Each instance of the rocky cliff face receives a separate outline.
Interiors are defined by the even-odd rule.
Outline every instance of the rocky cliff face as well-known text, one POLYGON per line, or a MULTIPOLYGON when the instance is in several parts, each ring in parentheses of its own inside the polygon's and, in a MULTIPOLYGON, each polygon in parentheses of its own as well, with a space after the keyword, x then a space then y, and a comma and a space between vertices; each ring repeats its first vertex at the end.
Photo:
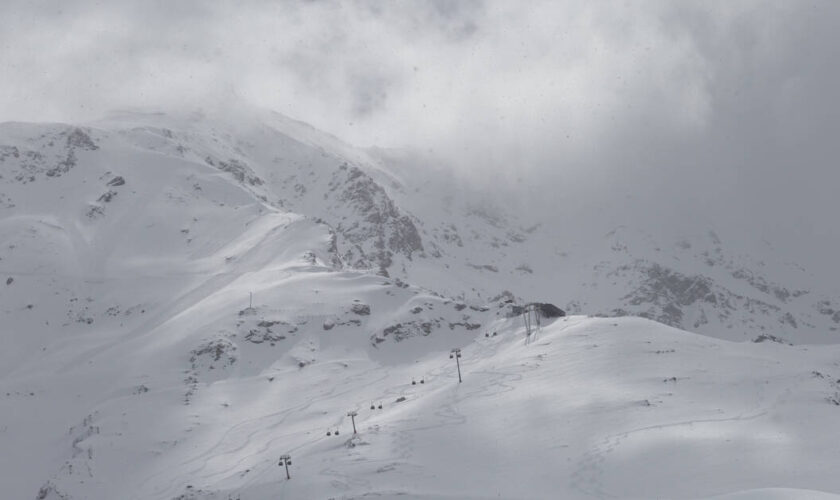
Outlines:
POLYGON ((342 255, 344 261, 357 268, 371 268, 386 276, 394 261, 394 255, 399 255, 409 260, 415 255, 423 251, 423 243, 412 218, 402 212, 388 195, 385 190, 360 168, 343 164, 334 173, 330 183, 332 195, 341 208, 350 213, 351 217, 343 217, 335 223, 336 231, 343 236, 345 246, 342 255))

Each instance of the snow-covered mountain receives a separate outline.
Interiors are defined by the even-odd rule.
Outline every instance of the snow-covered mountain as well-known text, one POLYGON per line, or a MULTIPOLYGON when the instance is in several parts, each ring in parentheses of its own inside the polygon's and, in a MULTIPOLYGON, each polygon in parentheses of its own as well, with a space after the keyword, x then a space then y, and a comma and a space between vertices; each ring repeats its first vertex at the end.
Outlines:
POLYGON ((833 342, 840 322, 838 299, 810 288, 807 270, 738 252, 711 229, 674 240, 626 227, 586 234, 570 226, 558 227, 517 214, 453 178, 447 169, 398 152, 355 149, 330 136, 275 113, 250 110, 226 115, 121 112, 93 124, 0 124, 0 323, 0 448, 0 482, 7 498, 265 498, 350 498, 364 495, 453 498, 698 497, 771 487, 840 491, 829 469, 836 460, 827 427, 812 425, 834 418, 838 387, 834 349, 729 342, 733 340, 775 340, 797 344, 833 342), (515 305, 536 300, 554 303, 580 316, 555 320, 526 345, 515 305), (728 458, 713 465, 726 474, 656 484, 679 453, 691 469, 713 472, 706 459, 723 445, 728 458), (294 480, 286 481, 276 463, 279 453, 292 453, 294 480), (708 336, 689 334, 644 320, 595 318, 583 316, 643 316, 708 336), (463 348, 464 384, 458 385, 450 348, 463 348), (357 411, 360 434, 352 437, 347 411, 357 411), (784 466, 808 459, 807 472, 784 466), (767 453, 785 454, 777 462, 767 462, 767 453))
MULTIPOLYGON (((835 341, 840 323, 840 301, 823 291, 811 289, 813 277, 801 266, 783 261, 768 247, 762 256, 738 251, 739 242, 723 242, 712 227, 685 235, 653 234, 634 227, 604 227, 596 234, 573 225, 554 225, 511 212, 462 182, 454 182, 451 171, 414 157, 381 150, 358 151, 323 133, 273 113, 255 113, 222 121, 196 113, 174 117, 161 114, 118 114, 88 127, 5 125, 2 152, 4 225, 11 241, 32 230, 52 239, 82 232, 81 238, 110 254, 105 256, 73 242, 88 271, 127 257, 119 246, 147 256, 147 243, 167 259, 182 255, 169 264, 181 270, 184 258, 218 239, 200 227, 226 225, 231 218, 244 225, 251 212, 263 215, 293 212, 324 226, 331 240, 325 262, 335 268, 368 270, 466 300, 486 301, 507 291, 524 300, 551 300, 573 312, 610 315, 640 315, 683 329, 736 340, 777 339, 793 343, 835 341), (127 207, 138 204, 165 210, 169 225, 154 224, 144 212, 144 230, 125 216, 127 207), (66 216, 74 213, 73 230, 52 219, 57 205, 66 216), (22 202, 34 191, 42 195, 45 203, 37 207, 22 202), (135 183, 161 183, 151 194, 139 193, 135 183), (52 189, 63 190, 65 199, 54 206, 52 189), (52 233, 36 226, 52 223, 52 233), (104 244, 89 240, 97 234, 104 244)), ((31 272, 26 263, 17 264, 15 254, 30 254, 25 246, 11 244, 4 254, 6 273, 31 272)))

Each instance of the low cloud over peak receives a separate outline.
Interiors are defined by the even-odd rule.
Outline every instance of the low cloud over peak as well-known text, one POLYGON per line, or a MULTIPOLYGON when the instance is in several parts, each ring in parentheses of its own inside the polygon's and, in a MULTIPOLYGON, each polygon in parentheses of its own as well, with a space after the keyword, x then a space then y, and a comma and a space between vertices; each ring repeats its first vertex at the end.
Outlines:
POLYGON ((0 21, 0 120, 90 120, 115 107, 192 105, 206 108, 237 99, 298 118, 359 146, 412 147, 446 159, 466 176, 512 186, 528 193, 537 207, 551 207, 558 195, 578 211, 594 206, 619 214, 652 215, 676 226, 701 218, 783 239, 803 255, 829 263, 840 237, 833 218, 838 208, 834 191, 840 180, 835 161, 840 104, 833 96, 840 83, 840 66, 835 65, 840 4, 835 2, 723 1, 618 3, 602 1, 527 2, 437 0, 430 2, 319 1, 299 2, 30 2, 10 0, 0 21), (638 207, 628 213, 622 203, 638 207))

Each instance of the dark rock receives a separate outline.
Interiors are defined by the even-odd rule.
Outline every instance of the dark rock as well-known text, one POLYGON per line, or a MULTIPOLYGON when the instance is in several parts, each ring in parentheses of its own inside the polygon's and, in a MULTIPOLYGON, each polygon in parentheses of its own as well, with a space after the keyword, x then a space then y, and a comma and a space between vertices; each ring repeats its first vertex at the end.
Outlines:
POLYGON ((498 295, 490 299, 490 302, 502 302, 506 304, 515 302, 515 298, 513 294, 509 290, 504 290, 498 295))
POLYGON ((121 176, 117 176, 107 183, 107 186, 121 186, 125 184, 125 179, 121 176))
POLYGON ((370 315, 370 306, 366 304, 353 304, 351 307, 351 311, 355 314, 365 316, 370 315))
POLYGON ((236 360, 236 353, 237 349, 236 345, 226 339, 214 339, 204 343, 192 351, 190 359, 191 363, 196 363, 201 356, 206 356, 215 361, 220 361, 224 357, 226 358, 225 362, 232 365, 236 360))
POLYGON ((414 336, 426 336, 430 334, 435 327, 440 328, 440 320, 432 320, 430 321, 414 321, 403 323, 398 323, 382 330, 381 337, 377 336, 371 337, 374 342, 381 342, 380 338, 383 339, 389 336, 398 342, 414 336))
POLYGON ((491 272, 498 273, 498 268, 495 266, 489 264, 479 265, 471 264, 467 264, 471 267, 478 270, 486 270, 491 272))
POLYGON ((258 177, 251 167, 235 159, 231 159, 227 162, 219 160, 216 166, 219 170, 227 172, 233 175, 235 179, 242 183, 246 183, 252 186, 262 185, 264 183, 262 179, 258 177))
POLYGON ((779 343, 782 344, 793 345, 781 338, 772 335, 766 334, 761 334, 752 341, 755 343, 761 343, 767 341, 779 343))
POLYGON ((114 191, 109 191, 100 196, 97 201, 99 202, 106 203, 110 202, 118 193, 114 191))
POLYGON ((478 329, 481 327, 481 324, 476 323, 460 322, 456 322, 452 323, 449 323, 449 328, 452 329, 457 326, 461 326, 470 331, 478 329))
POLYGON ((91 219, 95 219, 104 215, 104 209, 100 206, 90 205, 86 213, 86 216, 91 219))
POLYGON ((260 344, 264 342, 268 342, 272 345, 278 341, 286 339, 285 335, 275 333, 269 328, 263 329, 251 329, 244 338, 246 340, 255 344, 260 344))
POLYGON ((75 128, 67 134, 66 144, 68 148, 78 148, 91 151, 99 149, 98 147, 89 135, 79 128, 75 128))

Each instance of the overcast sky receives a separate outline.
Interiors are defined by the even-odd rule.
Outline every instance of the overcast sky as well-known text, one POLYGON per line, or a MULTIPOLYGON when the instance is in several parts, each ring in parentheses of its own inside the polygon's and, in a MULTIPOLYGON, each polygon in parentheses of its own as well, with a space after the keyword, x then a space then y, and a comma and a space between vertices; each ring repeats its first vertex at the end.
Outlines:
POLYGON ((437 154, 478 179, 499 179, 552 206, 560 195, 574 197, 577 211, 601 207, 619 213, 649 214, 675 226, 714 222, 757 237, 774 237, 800 258, 830 265, 840 252, 838 138, 840 115, 840 1, 821 1, 527 1, 432 0, 422 1, 110 1, 96 2, 4 0, 0 24, 0 120, 81 120, 96 118, 111 108, 129 106, 211 105, 238 100, 273 109, 315 125, 357 145, 410 146, 437 154), (561 186, 556 194, 545 190, 546 185, 561 186))

